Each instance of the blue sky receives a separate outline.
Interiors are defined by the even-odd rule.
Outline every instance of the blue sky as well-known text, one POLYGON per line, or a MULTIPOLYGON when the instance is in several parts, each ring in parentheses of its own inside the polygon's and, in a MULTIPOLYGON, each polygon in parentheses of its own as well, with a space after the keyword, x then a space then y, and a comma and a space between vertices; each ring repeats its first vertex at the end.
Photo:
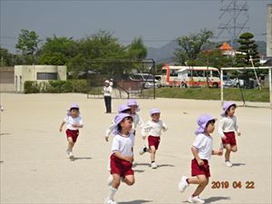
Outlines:
MULTIPOLYGON (((223 13, 219 9, 226 5, 231 1, 225 0, 222 4, 221 0, 117 0, 0 0, 1 21, 0 34, 0 39, 1 47, 9 49, 11 52, 15 52, 15 46, 21 29, 25 29, 36 32, 41 39, 55 35, 58 37, 71 37, 78 39, 91 35, 101 30, 112 32, 114 37, 118 38, 120 43, 124 44, 128 44, 136 37, 141 37, 147 47, 161 47, 179 36, 192 34, 198 32, 202 29, 206 28, 215 32, 215 34, 219 33, 218 26, 230 19, 230 14, 226 13, 220 21, 219 16, 223 13)), ((257 40, 265 40, 267 9, 267 4, 272 4, 272 0, 247 0, 249 20, 247 25, 257 40)), ((226 40, 230 36, 226 32, 222 34, 218 40, 226 40)), ((244 24, 245 20, 241 12, 238 23, 244 24)), ((245 2, 238 0, 238 3, 245 2)))

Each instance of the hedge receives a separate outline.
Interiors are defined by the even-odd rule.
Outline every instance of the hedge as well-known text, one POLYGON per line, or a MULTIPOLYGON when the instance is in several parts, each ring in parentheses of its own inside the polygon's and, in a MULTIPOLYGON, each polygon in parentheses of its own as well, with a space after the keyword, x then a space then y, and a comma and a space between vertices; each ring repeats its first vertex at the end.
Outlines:
POLYGON ((24 86, 24 92, 25 94, 34 93, 68 93, 72 92, 81 93, 87 93, 88 88, 87 85, 87 81, 85 80, 81 80, 76 79, 72 80, 62 81, 61 80, 41 81, 42 82, 32 81, 25 81, 24 86))

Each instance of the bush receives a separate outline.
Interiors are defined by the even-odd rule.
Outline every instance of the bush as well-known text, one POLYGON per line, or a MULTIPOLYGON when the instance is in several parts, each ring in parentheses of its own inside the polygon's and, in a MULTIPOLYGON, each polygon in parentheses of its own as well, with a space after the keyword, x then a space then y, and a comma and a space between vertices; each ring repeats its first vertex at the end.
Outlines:
POLYGON ((35 81, 25 81, 24 86, 24 92, 25 94, 32 93, 39 93, 40 91, 40 89, 38 83, 35 81))
POLYGON ((44 81, 40 82, 34 81, 26 81, 24 84, 24 91, 26 94, 31 93, 68 93, 72 92, 81 93, 87 93, 88 88, 87 87, 87 81, 85 80, 69 80, 65 81, 57 80, 53 80, 49 81, 44 81))

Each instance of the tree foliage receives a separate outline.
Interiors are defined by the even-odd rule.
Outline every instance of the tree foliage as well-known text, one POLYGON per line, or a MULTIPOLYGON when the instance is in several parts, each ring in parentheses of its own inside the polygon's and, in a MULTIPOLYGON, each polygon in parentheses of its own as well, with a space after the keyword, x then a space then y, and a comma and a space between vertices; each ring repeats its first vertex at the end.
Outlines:
POLYGON ((24 29, 22 29, 20 34, 19 35, 18 41, 16 45, 16 48, 20 50, 25 59, 25 62, 26 64, 35 63, 35 56, 38 51, 38 45, 41 41, 35 31, 31 31, 24 29))
POLYGON ((189 61, 193 64, 198 57, 203 48, 210 43, 209 39, 213 36, 213 32, 205 29, 200 31, 202 32, 195 34, 191 34, 188 36, 182 36, 178 39, 178 43, 180 48, 177 49, 174 54, 175 56, 175 62, 178 64, 185 65, 189 61))
POLYGON ((40 57, 39 63, 41 64, 52 65, 64 65, 72 58, 77 55, 77 47, 76 43, 72 38, 62 37, 58 37, 54 36, 50 38, 47 38, 39 53, 40 57))
POLYGON ((237 41, 240 45, 237 50, 238 51, 236 57, 236 66, 240 67, 247 66, 252 66, 252 62, 254 66, 258 66, 259 64, 258 47, 258 46, 253 38, 254 38, 254 35, 252 33, 246 32, 247 33, 242 33, 237 41))

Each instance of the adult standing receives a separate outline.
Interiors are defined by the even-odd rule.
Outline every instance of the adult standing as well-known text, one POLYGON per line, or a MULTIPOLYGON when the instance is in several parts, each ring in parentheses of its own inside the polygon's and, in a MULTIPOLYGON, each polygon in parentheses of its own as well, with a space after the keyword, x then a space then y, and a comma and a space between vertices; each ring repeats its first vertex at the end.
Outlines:
POLYGON ((102 91, 104 95, 105 106, 106 108, 106 113, 111 113, 111 98, 112 86, 111 88, 109 80, 107 80, 104 82, 104 86, 102 91))

